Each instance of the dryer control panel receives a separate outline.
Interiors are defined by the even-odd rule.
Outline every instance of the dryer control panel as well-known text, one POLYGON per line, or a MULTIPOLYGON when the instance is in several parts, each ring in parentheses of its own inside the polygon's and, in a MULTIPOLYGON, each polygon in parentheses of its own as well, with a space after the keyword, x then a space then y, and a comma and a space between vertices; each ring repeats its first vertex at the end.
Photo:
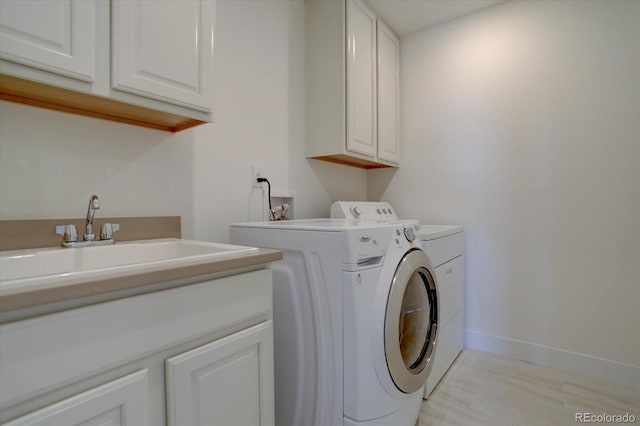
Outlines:
POLYGON ((395 211, 389 203, 385 202, 364 202, 342 201, 337 201, 332 204, 331 211, 331 218, 344 218, 354 220, 375 221, 386 222, 399 221, 398 217, 395 211))

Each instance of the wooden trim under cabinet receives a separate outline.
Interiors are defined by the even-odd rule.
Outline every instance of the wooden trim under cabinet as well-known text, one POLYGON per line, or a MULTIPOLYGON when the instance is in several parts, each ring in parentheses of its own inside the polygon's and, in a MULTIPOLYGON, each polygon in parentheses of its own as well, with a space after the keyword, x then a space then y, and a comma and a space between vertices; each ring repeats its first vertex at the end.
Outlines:
POLYGON ((204 121, 194 119, 138 106, 91 94, 74 91, 3 74, 0 74, 0 99, 39 107, 118 122, 170 132, 176 132, 205 123, 204 121))
MULTIPOLYGON (((63 219, 5 220, 0 221, 0 251, 60 246, 63 238, 55 233, 55 226, 59 225, 74 224, 77 229, 80 241, 84 234, 85 218, 63 219)), ((158 217, 124 217, 96 218, 94 222, 94 232, 99 236, 102 223, 116 223, 120 225, 120 230, 114 234, 115 241, 127 241, 166 238, 181 238, 181 216, 160 216, 158 217)))
POLYGON ((398 166, 383 164, 379 160, 374 162, 369 160, 361 159, 351 156, 343 154, 335 154, 337 155, 316 156, 308 158, 330 162, 345 165, 366 169, 387 168, 396 167, 398 166))

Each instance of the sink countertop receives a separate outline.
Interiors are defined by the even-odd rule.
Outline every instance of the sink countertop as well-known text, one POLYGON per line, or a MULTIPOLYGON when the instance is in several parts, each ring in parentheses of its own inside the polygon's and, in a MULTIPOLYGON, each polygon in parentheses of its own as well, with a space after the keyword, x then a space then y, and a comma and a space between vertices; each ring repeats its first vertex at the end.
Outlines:
MULTIPOLYGON (((161 283, 176 282, 175 286, 191 284, 197 282, 188 280, 196 277, 229 272, 235 269, 250 268, 282 259, 282 251, 259 248, 253 250, 231 254, 211 259, 193 260, 184 264, 135 265, 125 268, 109 268, 99 277, 92 276, 84 277, 63 278, 53 281, 44 279, 42 284, 37 282, 22 286, 9 285, 0 290, 0 313, 4 314, 28 308, 41 307, 45 305, 66 302, 100 296, 107 296, 111 293, 133 291, 133 295, 153 291, 153 287, 161 283)), ((1 252, 4 257, 18 252, 1 252)), ((62 250, 84 250, 82 249, 58 249, 62 250)), ((58 250, 49 248, 42 250, 58 250)))

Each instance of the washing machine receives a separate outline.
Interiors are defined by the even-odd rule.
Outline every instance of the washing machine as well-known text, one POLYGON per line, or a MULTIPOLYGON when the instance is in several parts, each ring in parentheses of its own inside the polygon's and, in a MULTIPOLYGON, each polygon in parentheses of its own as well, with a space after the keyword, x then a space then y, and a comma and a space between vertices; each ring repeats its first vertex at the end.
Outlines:
MULTIPOLYGON (((462 226, 442 225, 422 225, 417 234, 417 238, 421 243, 421 247, 429 258, 434 269, 440 300, 438 342, 432 358, 432 368, 424 388, 424 399, 428 398, 463 349, 464 323, 464 235, 462 226)), ((386 202, 345 202, 341 201, 333 204, 331 210, 331 218, 348 218, 354 220, 365 216, 369 220, 375 220, 381 222, 398 220, 397 214, 390 204, 386 202)))
POLYGON ((232 224, 230 228, 231 243, 280 249, 284 252, 283 260, 273 263, 273 281, 276 423, 280 426, 314 425, 413 426, 418 418, 424 385, 430 372, 439 329, 439 303, 435 272, 417 237, 420 227, 418 221, 381 221, 361 219, 369 214, 366 208, 359 220, 339 219, 316 219, 232 224))

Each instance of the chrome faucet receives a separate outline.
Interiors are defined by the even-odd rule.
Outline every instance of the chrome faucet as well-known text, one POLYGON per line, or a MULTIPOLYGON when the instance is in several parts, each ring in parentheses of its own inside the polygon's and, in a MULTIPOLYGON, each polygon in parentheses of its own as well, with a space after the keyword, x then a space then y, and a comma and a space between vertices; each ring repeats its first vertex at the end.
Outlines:
POLYGON ((83 238, 86 241, 95 241, 95 235, 93 232, 93 223, 95 211, 100 208, 100 204, 97 195, 92 195, 90 199, 87 213, 86 224, 86 231, 83 238))
POLYGON ((96 237, 93 231, 93 222, 95 213, 100 207, 99 199, 96 195, 92 195, 89 201, 85 227, 85 233, 83 237, 84 241, 80 242, 78 240, 76 226, 72 224, 62 225, 56 226, 56 233, 63 236, 62 246, 70 248, 75 247, 84 247, 94 245, 100 245, 115 244, 113 234, 119 230, 119 224, 109 223, 104 223, 101 229, 100 240, 96 241, 96 237))

